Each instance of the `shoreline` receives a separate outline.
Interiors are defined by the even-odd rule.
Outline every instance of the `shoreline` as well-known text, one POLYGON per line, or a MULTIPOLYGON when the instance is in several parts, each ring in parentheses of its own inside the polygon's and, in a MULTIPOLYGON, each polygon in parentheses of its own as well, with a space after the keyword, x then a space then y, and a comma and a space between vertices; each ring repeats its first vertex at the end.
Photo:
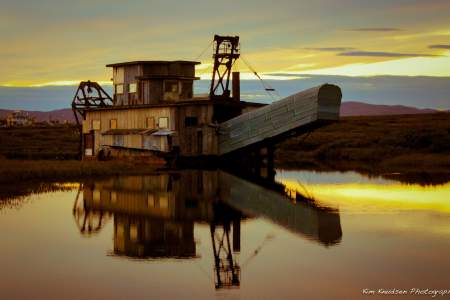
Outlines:
MULTIPOLYGON (((172 170, 172 168, 134 161, 113 160, 107 161, 54 160, 10 160, 0 159, 0 186, 12 183, 20 184, 26 182, 65 182, 73 180, 88 180, 95 178, 124 175, 143 175, 166 170, 172 170)), ((437 166, 434 162, 443 160, 441 156, 428 155, 426 159, 419 163, 405 166, 400 164, 383 164, 373 165, 342 161, 332 164, 326 161, 302 160, 275 160, 275 169, 312 171, 321 172, 354 172, 371 177, 377 176, 398 181, 405 183, 427 185, 435 185, 444 184, 450 181, 450 167, 446 165, 437 166)), ((217 164, 213 169, 219 169, 221 164, 217 164)), ((193 168, 180 168, 180 170, 193 168)))
POLYGON ((158 169, 158 166, 143 164, 138 162, 120 161, 91 161, 69 160, 8 160, 2 159, 0 162, 0 184, 4 184, 23 181, 44 181, 63 182, 80 179, 87 179, 95 177, 113 176, 120 175, 139 175, 154 172, 158 169))
MULTIPOLYGON (((383 116, 342 117, 340 121, 301 136, 291 138, 277 145, 275 153, 275 168, 284 169, 327 171, 354 171, 369 176, 381 176, 409 183, 432 184, 440 184, 450 181, 450 113, 436 113, 434 114, 383 116)), ((4 128, 0 129, 0 183, 30 180, 67 180, 88 177, 143 174, 153 171, 159 167, 132 160, 88 161, 74 160, 78 155, 79 135, 75 125, 59 125, 61 126, 4 128)), ((210 167, 219 167, 219 163, 210 167)))

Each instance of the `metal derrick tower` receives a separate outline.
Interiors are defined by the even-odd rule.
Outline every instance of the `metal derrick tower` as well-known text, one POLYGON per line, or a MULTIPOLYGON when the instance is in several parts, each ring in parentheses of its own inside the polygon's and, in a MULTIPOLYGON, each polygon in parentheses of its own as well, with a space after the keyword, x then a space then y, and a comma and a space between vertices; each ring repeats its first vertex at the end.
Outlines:
POLYGON ((227 99, 231 98, 231 93, 229 88, 231 71, 234 62, 240 57, 239 40, 239 36, 224 36, 214 35, 213 55, 214 63, 213 68, 213 72, 210 89, 210 99, 227 99))

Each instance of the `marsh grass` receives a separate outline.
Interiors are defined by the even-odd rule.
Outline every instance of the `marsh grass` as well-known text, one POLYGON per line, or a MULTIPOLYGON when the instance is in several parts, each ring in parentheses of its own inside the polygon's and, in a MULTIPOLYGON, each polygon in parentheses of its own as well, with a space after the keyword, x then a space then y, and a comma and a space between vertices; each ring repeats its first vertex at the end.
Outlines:
MULTIPOLYGON (((383 116, 345 117, 338 122, 319 129, 306 136, 292 138, 278 145, 275 159, 276 167, 288 169, 296 168, 322 170, 353 170, 368 174, 408 173, 420 178, 433 176, 440 180, 450 180, 450 113, 436 113, 438 114, 383 116)), ((0 128, 0 182, 14 182, 33 179, 69 179, 90 176, 125 174, 143 174, 151 169, 150 165, 120 161, 99 162, 95 161, 77 161, 79 137, 77 128, 71 125, 27 128, 0 128)))
POLYGON ((75 125, 60 125, 56 126, 23 127, 11 128, 0 128, 0 155, 9 159, 43 159, 47 160, 60 159, 76 159, 78 155, 79 139, 79 132, 75 125))
POLYGON ((304 168, 324 170, 354 170, 369 174, 388 174, 399 173, 408 174, 409 178, 433 178, 444 182, 450 179, 450 113, 438 113, 436 114, 384 116, 346 117, 331 125, 319 129, 307 136, 300 136, 286 141, 280 145, 276 153, 276 162, 278 167, 291 169, 300 167, 304 168))

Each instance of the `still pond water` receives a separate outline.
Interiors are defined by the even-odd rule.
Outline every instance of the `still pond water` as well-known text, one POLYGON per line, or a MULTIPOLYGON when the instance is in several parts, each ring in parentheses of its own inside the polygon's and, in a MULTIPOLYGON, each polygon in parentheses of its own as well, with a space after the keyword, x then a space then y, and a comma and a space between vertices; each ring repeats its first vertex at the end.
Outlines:
POLYGON ((277 170, 276 184, 249 181, 222 171, 193 171, 163 172, 146 176, 125 176, 89 182, 52 184, 51 190, 0 200, 0 299, 304 299, 353 299, 396 298, 429 299, 430 295, 415 296, 410 294, 402 296, 365 295, 364 290, 450 289, 450 183, 432 186, 410 184, 379 178, 370 178, 351 172, 345 173, 277 170))

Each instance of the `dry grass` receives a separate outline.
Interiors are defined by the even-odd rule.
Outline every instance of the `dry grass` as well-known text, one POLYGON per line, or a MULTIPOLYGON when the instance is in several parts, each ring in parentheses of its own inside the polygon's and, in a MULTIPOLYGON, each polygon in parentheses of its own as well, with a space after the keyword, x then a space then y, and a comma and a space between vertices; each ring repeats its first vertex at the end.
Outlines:
MULTIPOLYGON (((450 113, 441 113, 437 114, 364 117, 345 117, 339 122, 317 130, 308 136, 293 138, 279 145, 276 155, 276 166, 283 168, 305 168, 325 170, 354 170, 369 174, 404 173, 415 174, 419 177, 430 176, 444 180, 450 180, 450 113)), ((12 159, 39 159, 35 161, 0 160, 0 182, 33 179, 66 179, 87 176, 112 175, 123 173, 129 174, 142 173, 149 170, 149 166, 127 162, 83 162, 67 160, 55 161, 55 159, 73 159, 77 157, 79 136, 77 129, 73 126, 0 129, 0 157, 12 159)))
POLYGON ((341 121, 326 127, 319 129, 308 136, 302 136, 291 139, 281 144, 276 154, 277 166, 285 168, 310 168, 348 170, 355 170, 367 173, 389 173, 402 172, 436 174, 447 174, 447 180, 450 173, 450 113, 440 113, 436 114, 388 116, 344 117, 341 121))
POLYGON ((27 127, 9 128, 0 128, 0 156, 10 159, 76 159, 78 155, 79 135, 78 129, 73 125, 59 125, 57 126, 27 127))

